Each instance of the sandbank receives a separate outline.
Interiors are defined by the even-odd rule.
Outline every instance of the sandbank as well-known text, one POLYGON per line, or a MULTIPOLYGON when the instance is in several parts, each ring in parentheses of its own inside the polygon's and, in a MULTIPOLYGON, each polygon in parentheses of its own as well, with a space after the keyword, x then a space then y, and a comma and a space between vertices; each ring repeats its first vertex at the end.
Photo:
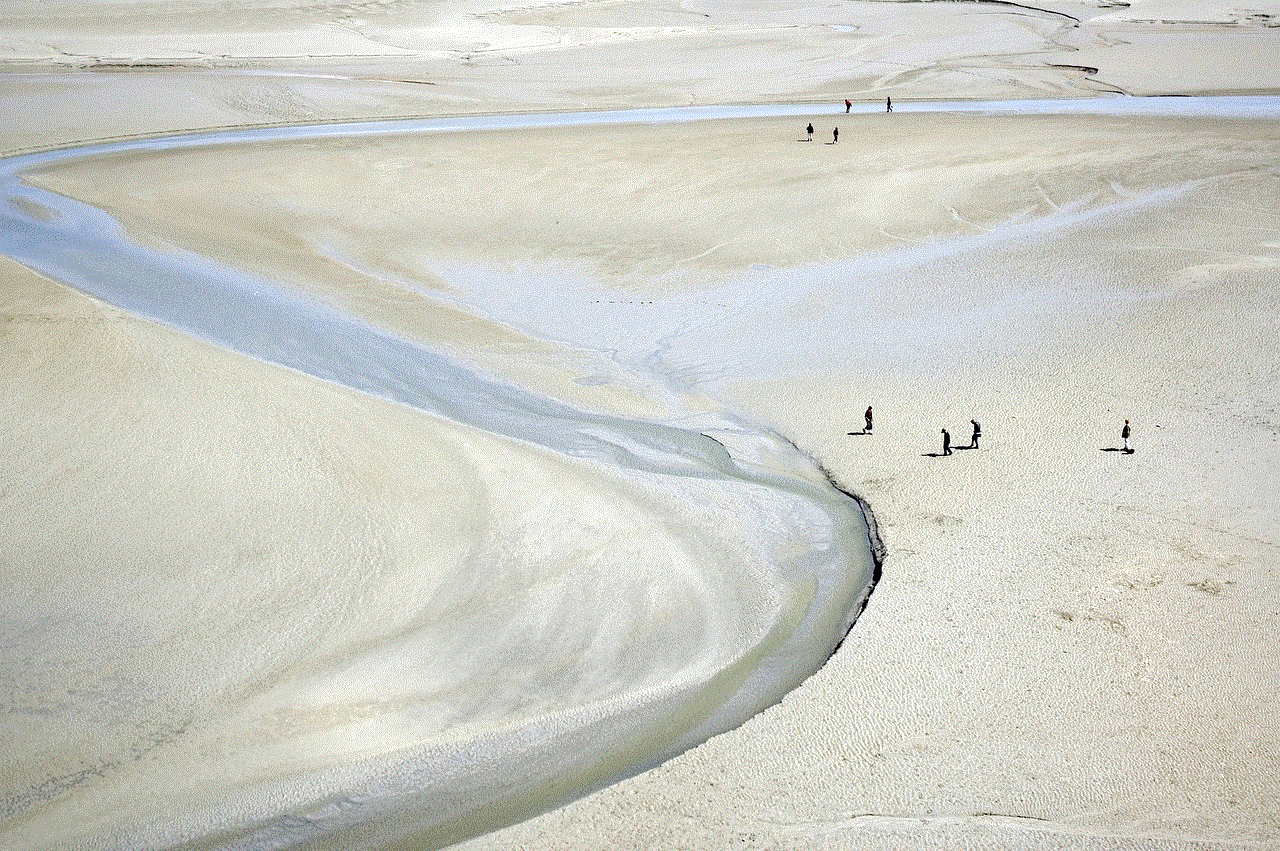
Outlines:
MULTIPOLYGON (((725 412, 783 435, 874 510, 887 551, 883 577, 853 630, 823 668, 767 711, 661 765, 542 815, 462 843, 465 848, 1263 848, 1280 844, 1280 732, 1276 702, 1278 395, 1275 332, 1280 295, 1280 131, 1270 118, 911 114, 912 99, 1276 92, 1274 6, 1225 11, 1197 3, 1033 9, 985 4, 868 4, 803 9, 562 5, 509 9, 394 4, 364 10, 338 29, 336 7, 296 7, 274 22, 132 3, 165 22, 153 32, 119 26, 106 2, 54 29, 33 5, 5 9, 5 152, 104 138, 213 127, 442 114, 711 103, 812 102, 818 141, 799 142, 804 121, 758 119, 291 142, 103 158, 32 175, 32 182, 102 208, 145 246, 193 251, 339 306, 387 333, 427 342, 489 374, 592 411, 671 422, 725 412), (970 418, 983 422, 982 446, 938 458, 940 428, 966 445, 970 418), (844 116, 842 98, 877 104, 892 93, 897 112, 844 116), (1117 452, 1122 420, 1135 423, 1135 454, 1117 452), (858 435, 867 404, 877 411, 873 435, 858 435)), ((170 556, 208 559, 208 593, 157 586, 147 593, 184 595, 217 622, 218 570, 234 563, 268 594, 274 572, 253 577, 256 551, 285 573, 320 552, 337 563, 418 547, 488 498, 450 475, 417 411, 231 353, 75 293, 6 259, 0 273, 6 595, 31 600, 51 569, 74 597, 77 572, 109 543, 124 576, 170 556), (457 493, 422 492, 419 480, 448 483, 457 493)), ((40 707, 22 703, 39 671, 75 668, 74 625, 48 623, 50 659, 6 659, 14 681, 4 777, 8 839, 32 812, 35 764, 68 740, 47 777, 64 804, 140 753, 138 743, 75 739, 75 692, 40 707)), ((184 748, 182 724, 158 725, 145 748, 184 748)), ((536 505, 543 484, 535 464, 512 474, 536 505)), ((606 502, 586 478, 555 476, 587 503, 606 502)), ((485 443, 471 463, 523 464, 485 443)), ((163 661, 164 646, 140 636, 138 650, 163 661)))

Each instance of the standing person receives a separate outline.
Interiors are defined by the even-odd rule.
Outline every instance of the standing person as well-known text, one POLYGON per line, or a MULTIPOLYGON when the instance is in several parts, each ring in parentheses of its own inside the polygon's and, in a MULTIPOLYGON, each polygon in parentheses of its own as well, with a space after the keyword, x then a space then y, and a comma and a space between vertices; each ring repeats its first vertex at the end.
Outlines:
POLYGON ((872 407, 869 405, 864 414, 865 420, 865 424, 864 433, 870 434, 872 432, 873 422, 873 414, 872 407))
POLYGON ((1125 419, 1121 434, 1123 442, 1123 451, 1126 453, 1133 453, 1130 444, 1131 431, 1129 419, 1125 419))
POLYGON ((943 455, 948 456, 952 454, 950 443, 950 434, 945 428, 941 430, 943 445, 943 455))
POLYGON ((806 128, 807 137, 807 141, 811 142, 813 137, 814 129, 811 121, 806 128))
POLYGON ((845 102, 846 110, 846 114, 850 112, 851 106, 851 102, 850 100, 846 98, 844 102, 845 102))
POLYGON ((892 107, 891 97, 887 96, 886 99, 886 112, 889 113, 893 112, 892 107))
POLYGON ((970 448, 978 449, 979 439, 981 436, 981 425, 975 420, 971 420, 972 428, 972 432, 970 448))
POLYGON ((836 144, 838 141, 838 127, 833 128, 833 140, 832 144, 836 144))

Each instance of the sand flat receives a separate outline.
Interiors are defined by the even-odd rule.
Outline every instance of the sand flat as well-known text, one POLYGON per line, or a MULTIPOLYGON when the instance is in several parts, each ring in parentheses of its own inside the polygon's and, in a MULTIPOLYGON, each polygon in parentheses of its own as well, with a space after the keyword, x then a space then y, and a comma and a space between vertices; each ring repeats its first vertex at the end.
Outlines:
MULTIPOLYGON (((86 162, 32 180, 110 211, 144 245, 197 251, 353 309, 390 332, 425 339, 585 409, 690 420, 725 409, 784 434, 875 510, 887 549, 883 578, 852 633, 824 668, 770 710, 674 759, 552 812, 464 843, 469 848, 1229 848, 1275 846, 1280 759, 1275 642, 1280 383, 1273 352, 1280 281, 1277 132, 1273 119, 912 115, 912 98, 1276 91, 1274 4, 1228 10, 1192 3, 1026 10, 990 4, 865 4, 843 9, 631 4, 502 7, 388 4, 356 13, 322 4, 291 7, 98 3, 54 29, 35 6, 7 5, 0 102, 11 117, 0 143, 5 150, 213 126, 449 113, 715 102, 813 101, 818 141, 798 143, 802 121, 740 120, 660 127, 635 125, 217 149, 86 162), (936 458, 943 426, 965 447, 971 417, 983 422, 982 447, 936 458), (896 114, 843 116, 842 98, 877 104, 891 93, 896 114), (120 12, 160 18, 152 38, 117 23, 120 12), (1122 419, 1134 421, 1136 454, 1117 452, 1122 419), (873 436, 856 435, 867 403, 878 412, 873 436)), ((184 338, 50 283, 6 259, 0 275, 8 593, 39 600, 42 563, 93 563, 94 548, 108 541, 130 570, 165 557, 293 570, 303 552, 336 560, 416 547, 472 492, 437 469, 435 440, 407 410, 184 338), (419 472, 460 489, 447 501, 414 490, 419 472), (122 510, 163 522, 119 525, 122 510)), ((9 811, 23 811, 41 777, 91 789, 105 762, 148 748, 184 749, 181 707, 141 740, 90 741, 70 700, 35 717, 21 701, 6 707, 13 734, 2 774, 9 811)), ((36 810, 0 826, 0 845, 56 840, 36 810)), ((485 444, 471 459, 510 470, 522 463, 485 444)), ((5 658, 22 695, 41 667, 5 658)), ((584 478, 556 475, 587 504, 603 497, 584 478)), ((543 484, 528 471, 530 507, 543 484)), ((400 847, 363 833, 366 847, 400 847)))

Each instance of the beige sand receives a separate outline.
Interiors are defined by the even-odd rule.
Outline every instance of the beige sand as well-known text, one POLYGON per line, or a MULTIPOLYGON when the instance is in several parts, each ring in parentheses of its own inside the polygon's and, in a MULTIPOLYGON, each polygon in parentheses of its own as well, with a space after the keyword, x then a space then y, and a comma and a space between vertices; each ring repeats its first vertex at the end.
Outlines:
POLYGON ((1277 5, 1269 0, 1225 7, 1197 0, 1141 0, 1127 5, 1057 2, 1038 8, 1008 4, 859 2, 839 5, 700 1, 675 7, 645 0, 602 3, 452 3, 417 0, 350 5, 321 0, 205 0, 183 4, 168 0, 8 1, 0 12, 0 87, 8 120, 0 142, 6 150, 198 127, 432 114, 808 100, 821 105, 921 98, 1075 97, 1118 92, 1142 95, 1277 91, 1280 69, 1274 60, 1277 5))
MULTIPOLYGON (((839 120, 840 146, 796 144, 801 122, 746 121, 659 128, 633 126, 298 147, 298 158, 252 149, 102 161, 40 176, 40 182, 113 210, 145 240, 185 244, 346 300, 398 332, 434 335, 493 369, 584 404, 670 416, 670 398, 646 386, 595 391, 538 362, 539 341, 497 322, 437 332, 449 304, 382 286, 359 267, 385 268, 446 293, 442 271, 469 260, 490 268, 570 269, 602 286, 657 299, 732 282, 757 263, 836 280, 868 252, 1044 216, 1075 204, 1101 213, 1024 242, 1006 241, 850 285, 892 335, 815 344, 815 360, 708 383, 704 389, 784 431, 875 508, 890 555, 870 606, 832 662, 775 708, 671 762, 556 811, 468 843, 467 848, 1218 848, 1280 846, 1280 707, 1276 706, 1280 424, 1275 342, 1280 289, 1280 136, 1263 121, 827 115, 845 95, 860 100, 1128 93, 1277 91, 1275 8, 1139 2, 1127 8, 1054 7, 1086 22, 987 4, 864 4, 842 7, 567 5, 511 9, 390 4, 359 9, 299 5, 263 27, 249 2, 177 7, 100 2, 160 21, 150 33, 112 17, 54 18, 50 5, 5 4, 7 63, 0 79, 5 151, 179 128, 393 115, 726 101, 815 100, 823 132, 839 120), (984 424, 983 448, 934 459, 942 426, 963 446, 971 416, 984 424), (1079 286, 1026 300, 1043 269, 1079 286), (1113 452, 1124 417, 1135 421, 1135 455, 1113 452), (875 435, 853 437, 867 403, 877 407, 875 435), (89 72, 84 66, 141 64, 181 66, 89 72), (316 250, 339 244, 355 267, 316 250)), ((230 501, 211 467, 170 473, 173 458, 255 457, 236 493, 279 487, 274 459, 371 429, 413 444, 404 412, 188 341, 42 280, 6 260, 0 273, 0 398, 5 399, 2 511, 28 551, 82 560, 99 534, 145 555, 160 546, 145 528, 112 525, 112 510, 138 517, 120 491, 93 492, 92 478, 141 476, 167 498, 150 509, 199 520, 213 494, 230 501), (185 442, 215 418, 239 436, 233 446, 199 448, 185 442)), ((180 554, 219 551, 229 534, 215 522, 194 524, 180 554)), ((821 328, 836 302, 821 287, 791 322, 821 328)), ((336 518, 360 515, 367 488, 324 494, 336 518)), ((353 481, 388 458, 334 462, 330 475, 353 481)), ((8 562, 5 582, 20 591, 30 565, 8 562)))
MULTIPOLYGON (((1274 469, 1280 458, 1274 343, 1277 273, 1273 169, 1259 182, 1239 177, 1186 198, 1058 235, 1086 269, 1118 264, 1126 286, 1115 301, 1084 303, 1045 319, 1015 347, 1000 344, 1023 317, 979 318, 937 362, 900 366, 851 351, 851 366, 742 389, 740 398, 781 426, 875 507, 889 551, 884 580, 845 646, 820 673, 773 710, 663 767, 467 848, 570 848, 586 834, 596 847, 934 848, 1275 847, 1277 769, 1274 684, 1278 667, 1268 638, 1276 611, 1274 469), (982 449, 934 459, 942 426, 964 447, 971 416, 984 425, 982 449), (1125 416, 1143 425, 1136 455, 1114 453, 1125 416), (877 405, 875 437, 848 437, 832 425, 860 431, 863 403, 877 405)), ((926 299, 907 316, 928 329, 930 297, 955 305, 999 302, 1000 281, 920 283, 926 299)), ((1052 255, 1015 249, 982 256, 1017 279, 1055 262, 1052 255)), ((930 332, 922 329, 908 344, 929 348, 930 332)), ((897 351, 902 341, 865 340, 897 351)))

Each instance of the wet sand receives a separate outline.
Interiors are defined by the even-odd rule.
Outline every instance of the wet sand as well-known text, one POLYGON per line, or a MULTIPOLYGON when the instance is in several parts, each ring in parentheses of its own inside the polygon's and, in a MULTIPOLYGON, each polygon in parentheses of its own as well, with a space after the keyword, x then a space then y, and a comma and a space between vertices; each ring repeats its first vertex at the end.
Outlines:
MULTIPOLYGON (((737 74, 707 76, 691 35, 627 31, 633 38, 538 50, 493 39, 482 63, 444 23, 405 50, 448 44, 449 89, 347 75, 340 84, 302 82, 279 73, 281 60, 254 60, 266 77, 216 69, 86 72, 49 53, 19 59, 4 76, 8 150, 124 134, 261 122, 688 101, 814 100, 819 142, 800 143, 803 119, 569 128, 123 156, 38 176, 42 184, 110 211, 145 245, 179 245, 360 311, 394 334, 431 333, 479 368, 586 408, 674 422, 726 410, 782 433, 875 510, 887 550, 883 579, 847 640, 817 675, 749 722, 649 771, 532 820, 467 842, 469 848, 800 847, 1265 847, 1278 841, 1275 680, 1277 404, 1274 332, 1280 282, 1277 125, 1268 119, 911 115, 912 96, 955 97, 949 81, 966 76, 976 97, 1089 91, 1077 73, 1048 67, 1064 33, 1048 14, 974 58, 951 42, 893 56, 905 73, 873 77, 873 56, 852 79, 787 53, 796 77, 770 77, 748 37, 717 31, 737 74), (963 447, 970 418, 983 422, 982 448, 936 458, 941 427, 963 447), (841 115, 845 89, 863 103, 894 93, 895 114, 841 115), (633 85, 627 57, 654 43, 670 49, 633 85), (598 80, 588 97, 565 69, 589 54, 598 80), (1124 418, 1135 423, 1134 455, 1117 452, 1124 418), (874 435, 857 435, 867 403, 877 411, 874 435), (299 100, 253 100, 268 89, 299 100)), ((19 601, 53 568, 74 594, 76 573, 109 539, 133 566, 161 551, 215 554, 243 545, 235 513, 271 501, 290 540, 364 541, 324 535, 367 508, 370 470, 399 468, 414 449, 340 460, 328 494, 333 515, 312 516, 283 489, 297 444, 380 446, 413 430, 405 412, 229 354, 80 296, 4 261, 5 534, 23 556, 5 562, 5 591, 19 601), (164 497, 138 508, 128 486, 103 488, 102 465, 164 497), (152 536, 156 514, 191 519, 182 543, 152 536), (322 435, 307 436, 318 405, 336 405, 322 435), (232 453, 242 478, 224 487, 219 453, 232 453)), ((1136 5, 1067 29, 1073 39, 1095 31, 1143 37, 1088 47, 1093 79, 1133 93, 1276 90, 1254 44, 1274 44, 1271 27, 1125 21, 1170 13, 1136 5), (1224 42, 1240 48, 1240 61, 1209 60, 1224 42)), ((13 737, 38 749, 74 737, 75 700, 35 707, 16 702, 4 718, 13 737)), ((369 543, 430 541, 392 518, 414 516, 414 499, 378 488, 389 523, 369 543)), ((10 807, 22 808, 34 752, 14 748, 3 772, 10 807)), ((993 16, 1016 31, 1020 13, 970 4, 944 13, 993 16)), ((561 33, 583 33, 576 8, 545 10, 561 33)), ((58 755, 96 778, 104 749, 58 755)), ((529 39, 508 11, 475 24, 529 39)), ((820 51, 835 20, 786 43, 820 51)), ((20 686, 41 666, 9 658, 20 686)), ((152 744, 167 748, 182 731, 157 729, 152 744)), ((327 73, 323 59, 288 64, 327 73)), ((1179 9, 1183 22, 1211 11, 1179 9)))

